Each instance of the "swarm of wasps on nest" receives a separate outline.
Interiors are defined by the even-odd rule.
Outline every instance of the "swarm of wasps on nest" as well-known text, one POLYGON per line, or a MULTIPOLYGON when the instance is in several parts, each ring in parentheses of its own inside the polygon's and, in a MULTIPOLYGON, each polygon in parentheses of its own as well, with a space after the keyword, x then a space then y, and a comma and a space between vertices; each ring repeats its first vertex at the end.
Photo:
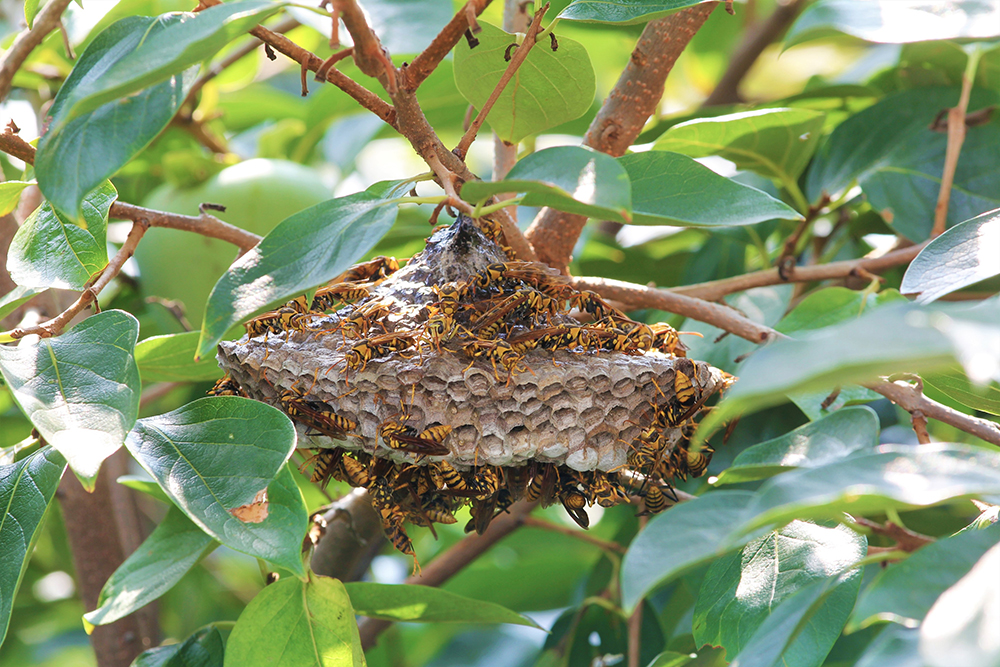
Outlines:
POLYGON ((496 516, 520 499, 561 505, 582 528, 589 527, 588 506, 611 507, 641 495, 646 513, 661 512, 675 496, 671 483, 704 474, 714 451, 706 445, 695 452, 688 444, 696 420, 711 395, 728 387, 733 377, 687 357, 677 331, 665 323, 649 325, 633 320, 594 293, 575 290, 562 275, 545 265, 511 260, 498 225, 462 216, 453 225, 432 235, 425 250, 401 268, 394 258, 379 257, 355 266, 307 299, 305 295, 248 322, 246 339, 220 345, 220 363, 228 372, 210 394, 250 396, 278 406, 297 424, 305 439, 320 445, 307 461, 314 482, 325 485, 331 478, 368 490, 388 537, 400 552, 416 557, 403 523, 427 526, 456 523, 455 511, 468 503, 472 518, 465 530, 482 533, 496 516))

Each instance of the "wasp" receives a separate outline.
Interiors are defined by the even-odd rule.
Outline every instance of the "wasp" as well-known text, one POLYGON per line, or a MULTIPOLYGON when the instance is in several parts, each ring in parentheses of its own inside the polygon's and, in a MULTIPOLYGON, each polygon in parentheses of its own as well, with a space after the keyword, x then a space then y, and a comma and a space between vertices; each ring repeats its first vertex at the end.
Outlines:
POLYGON ((331 310, 340 305, 355 302, 370 296, 369 286, 358 283, 347 282, 337 284, 317 290, 311 306, 318 311, 331 310))
POLYGON ((452 524, 457 523, 457 519, 446 502, 440 495, 435 494, 427 498, 423 498, 423 503, 421 508, 424 514, 430 521, 443 524, 452 524))
POLYGON ((627 319, 623 313, 606 302, 597 293, 590 291, 582 291, 571 296, 569 300, 570 306, 584 312, 591 314, 597 320, 602 320, 606 318, 612 318, 624 320, 627 319))
POLYGON ((587 502, 586 496, 573 484, 567 484, 561 490, 559 497, 561 503, 566 511, 575 522, 581 527, 585 529, 589 528, 589 517, 585 509, 587 502))
POLYGON ((438 489, 442 489, 446 487, 453 490, 466 490, 466 481, 459 472, 449 463, 445 461, 439 461, 433 463, 429 466, 431 477, 438 489))
POLYGON ((384 279, 399 269, 399 262, 393 257, 379 256, 365 262, 355 265, 343 274, 337 277, 334 282, 360 282, 369 281, 378 282, 384 279))
POLYGON ((465 344, 462 349, 474 359, 465 370, 472 366, 476 358, 483 357, 489 359, 493 367, 495 377, 499 383, 498 365, 506 370, 510 377, 514 374, 523 356, 515 351, 511 344, 503 340, 481 340, 477 339, 465 344))
POLYGON ((447 283, 442 285, 433 287, 432 289, 439 300, 431 305, 437 310, 435 311, 448 317, 453 318, 461 307, 460 301, 464 296, 464 288, 454 283, 447 283))
POLYGON ((340 329, 345 337, 362 338, 370 329, 373 322, 390 313, 389 304, 379 301, 371 301, 358 305, 352 314, 341 322, 340 329))
POLYGON ((412 332, 394 332, 365 339, 353 345, 344 356, 346 368, 360 372, 364 371, 369 361, 388 355, 394 352, 398 352, 405 357, 402 352, 415 345, 416 341, 416 334, 412 332))
MULTIPOLYGON (((379 425, 378 434, 389 448, 421 455, 434 456, 443 456, 449 454, 450 450, 443 445, 443 441, 453 428, 449 426, 440 426, 432 427, 420 432, 400 421, 388 420, 379 425)), ((403 415, 403 421, 408 416, 403 415)))
POLYGON ((481 499, 494 495, 498 492, 500 483, 499 476, 494 468, 485 465, 484 467, 474 471, 466 481, 466 489, 472 494, 474 498, 481 499))
POLYGON ((269 312, 250 320, 244 324, 248 336, 252 338, 264 335, 268 333, 279 333, 285 330, 290 319, 299 312, 293 308, 287 307, 283 307, 277 310, 269 312))
POLYGON ((443 313, 436 313, 429 318, 425 324, 424 329, 424 333, 430 340, 439 353, 441 350, 441 344, 453 338, 458 333, 458 326, 453 318, 443 313))
POLYGON ((405 516, 393 499, 392 487, 387 477, 377 477, 372 482, 369 488, 373 505, 379 513, 384 533, 397 550, 414 558, 414 570, 419 571, 419 565, 411 541, 403 527, 405 516))
POLYGON ((280 392, 277 400, 285 412, 295 420, 333 439, 341 440, 348 436, 357 434, 352 432, 359 426, 355 421, 337 414, 330 410, 326 404, 310 400, 297 390, 293 388, 280 392))
POLYGON ((586 350, 592 346, 591 331, 587 327, 577 326, 568 326, 564 327, 550 327, 537 330, 541 335, 536 346, 544 349, 571 349, 578 348, 586 350))
POLYGON ((356 459, 347 455, 343 455, 341 463, 345 477, 345 481, 355 487, 367 488, 370 484, 372 480, 368 472, 368 466, 356 459))
POLYGON ((524 495, 525 499, 529 501, 542 501, 543 506, 550 504, 555 490, 555 486, 558 481, 558 472, 554 466, 550 464, 543 464, 543 468, 540 472, 536 470, 533 474, 531 480, 526 487, 524 495))
POLYGON ((667 499, 658 485, 654 484, 650 484, 645 491, 644 500, 644 514, 656 514, 662 512, 667 506, 667 499))
POLYGON ((513 315, 521 307, 529 303, 531 289, 523 289, 510 296, 478 318, 471 330, 473 334, 482 340, 488 340, 495 339, 501 327, 505 326, 505 317, 513 315))
POLYGON ((663 321, 650 326, 653 336, 653 348, 665 353, 682 357, 686 355, 686 346, 679 340, 679 333, 671 326, 663 321))
POLYGON ((313 455, 303 464, 303 468, 311 463, 313 468, 310 478, 310 482, 320 484, 325 486, 330 479, 337 479, 342 481, 345 477, 341 468, 340 461, 343 456, 343 450, 337 448, 327 449, 314 450, 313 455))
POLYGON ((627 495, 617 482, 612 479, 608 474, 598 470, 594 470, 591 474, 587 489, 593 502, 595 502, 602 507, 607 508, 612 507, 627 499, 627 495))
POLYGON ((212 389, 206 393, 210 396, 241 396, 246 397, 246 395, 239 385, 231 376, 227 374, 216 382, 212 389))

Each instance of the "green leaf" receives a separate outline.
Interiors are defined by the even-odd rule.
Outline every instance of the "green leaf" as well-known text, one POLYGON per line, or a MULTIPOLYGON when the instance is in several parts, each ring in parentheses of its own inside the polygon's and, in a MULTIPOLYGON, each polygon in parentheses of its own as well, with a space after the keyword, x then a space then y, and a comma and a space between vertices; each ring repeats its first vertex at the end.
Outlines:
POLYGON ((154 480, 145 475, 124 475, 117 478, 116 482, 126 487, 150 496, 168 505, 172 505, 172 501, 154 480))
POLYGON ((854 666, 859 667, 927 667, 919 654, 919 631, 915 628, 907 628, 900 626, 892 625, 877 635, 854 666))
POLYGON ((896 301, 909 301, 897 291, 892 289, 875 294, 870 294, 837 286, 833 286, 818 290, 807 295, 775 326, 776 330, 786 334, 801 331, 820 329, 847 320, 856 319, 870 309, 896 301))
MULTIPOLYGON (((728 655, 737 655, 752 641, 760 641, 755 635, 778 606, 811 583, 824 581, 848 569, 867 554, 867 539, 846 526, 826 527, 802 521, 794 522, 746 545, 740 553, 729 554, 715 561, 708 569, 695 603, 693 625, 694 638, 698 647, 707 644, 724 647, 728 655)), ((812 624, 794 641, 803 646, 786 648, 784 659, 789 667, 819 666, 824 657, 816 651, 803 651, 804 646, 833 646, 856 598, 862 571, 856 567, 848 577, 854 585, 840 588, 828 602, 841 611, 839 623, 812 624)))
MULTIPOLYGON (((596 92, 595 74, 587 50, 578 41, 559 35, 557 51, 551 51, 547 38, 533 47, 522 64, 502 92, 487 117, 487 122, 502 140, 511 143, 580 117, 592 106, 596 92)), ((517 43, 515 36, 487 23, 480 23, 483 31, 476 35, 479 45, 471 49, 464 39, 454 48, 454 75, 458 90, 467 101, 477 109, 482 109, 509 64, 504 55, 509 46, 517 43)))
POLYGON ((784 524, 794 519, 836 519, 844 512, 859 515, 883 512, 887 509, 906 509, 930 506, 969 497, 1000 493, 1000 453, 966 445, 943 443, 923 446, 883 445, 873 454, 859 454, 819 467, 797 469, 774 477, 762 486, 748 511, 753 518, 739 528, 739 532, 748 532, 763 526, 784 524))
POLYGON ((33 22, 39 8, 40 0, 25 0, 24 5, 24 14, 27 25, 29 29, 33 27, 33 22))
POLYGON ((295 431, 287 417, 277 409, 263 403, 239 397, 202 398, 167 414, 139 420, 126 441, 127 448, 180 509, 204 531, 226 546, 284 567, 301 576, 304 572, 300 552, 308 521, 307 511, 293 476, 284 465, 295 449, 295 431), (252 504, 265 511, 266 515, 260 522, 243 521, 231 512, 252 504), (266 488, 266 506, 261 507, 259 493, 266 488))
POLYGON ((656 587, 704 562, 741 546, 753 538, 749 537, 733 543, 727 539, 734 527, 743 524, 749 516, 748 511, 754 500, 754 494, 746 491, 716 491, 680 504, 651 520, 645 529, 632 542, 622 564, 621 579, 623 608, 630 612, 644 596, 656 587))
POLYGON ((867 41, 879 43, 902 43, 965 38, 988 38, 1000 35, 1000 7, 989 0, 960 0, 943 4, 918 0, 821 0, 806 8, 786 35, 786 47, 839 33, 851 35, 867 41))
POLYGON ((157 599, 169 590, 207 553, 217 546, 214 540, 184 515, 180 509, 172 506, 163 520, 142 544, 118 568, 107 581, 101 591, 96 609, 84 615, 85 620, 94 625, 104 625, 122 618, 157 599))
POLYGON ((5 181, 0 184, 0 216, 6 215, 10 213, 16 208, 23 190, 34 183, 29 181, 5 181))
POLYGON ((1000 416, 1000 387, 995 381, 984 387, 974 386, 960 367, 957 366, 932 373, 928 373, 921 376, 925 385, 932 387, 965 406, 996 416, 1000 416))
POLYGON ((65 457, 85 488, 92 490, 101 463, 121 446, 138 415, 140 381, 133 355, 139 324, 133 316, 122 311, 112 310, 89 317, 61 336, 41 339, 34 343, 24 342, 15 347, 0 347, 0 371, 15 400, 46 441, 65 457))
POLYGON ((812 422, 836 412, 847 406, 862 405, 881 398, 880 394, 860 385, 848 384, 840 387, 832 402, 828 404, 829 399, 833 394, 834 389, 815 392, 793 393, 787 396, 812 422))
POLYGON ((1000 541, 1000 523, 981 530, 968 530, 924 546, 903 561, 892 564, 878 573, 868 587, 863 591, 850 620, 848 631, 852 632, 877 622, 886 621, 914 626, 922 621, 940 595, 967 574, 983 554, 1000 541))
POLYGON ((840 409, 821 419, 806 424, 780 437, 747 448, 736 457, 731 465, 718 476, 718 484, 745 482, 769 477, 796 468, 817 467, 845 458, 859 451, 870 450, 877 446, 879 441, 879 420, 874 411, 866 406, 840 409))
POLYGON ((213 55, 232 39, 243 34, 280 9, 283 4, 265 0, 237 0, 205 9, 197 13, 162 14, 145 32, 129 32, 117 46, 107 52, 84 72, 80 82, 52 113, 49 132, 59 132, 71 120, 108 103, 159 83, 179 74, 213 55))
MULTIPOLYGON (((956 106, 960 93, 959 87, 949 88, 921 88, 891 95, 842 122, 821 145, 807 175, 806 192, 811 201, 818 199, 824 191, 835 196, 857 181, 875 209, 900 233, 917 242, 928 238, 932 226, 947 142, 946 134, 928 129, 939 110, 956 106)), ((1000 176, 993 167, 994 152, 988 148, 1000 142, 1000 123, 994 121, 968 128, 959 167, 956 171, 947 218, 949 227, 1000 206, 1000 176)), ((973 89, 968 109, 972 112, 996 103, 1000 98, 995 91, 973 89)))
POLYGON ((225 645, 221 634, 216 626, 208 626, 198 630, 183 642, 155 648, 145 651, 136 658, 130 667, 222 667, 225 645))
POLYGON ((0 299, 0 319, 5 317, 21 305, 33 297, 46 290, 20 286, 17 286, 0 299))
MULTIPOLYGON (((126 164, 149 144, 167 125, 180 107, 196 77, 199 68, 191 67, 187 71, 123 99, 110 101, 65 123, 60 123, 41 137, 35 159, 35 170, 42 193, 55 208, 78 220, 82 216, 81 203, 86 195, 126 164)), ((116 51, 126 44, 138 44, 147 33, 154 34, 164 17, 132 16, 116 22, 100 33, 81 56, 57 94, 51 113, 57 117, 65 99, 72 98, 80 86, 92 85, 93 71, 116 57, 116 51)))
POLYGON ((994 210, 955 226, 931 241, 907 267, 900 290, 907 294, 918 294, 917 303, 928 303, 957 290, 993 276, 1000 274, 1000 221, 1000 210, 994 210))
POLYGON ((846 573, 810 583, 774 609, 733 662, 734 667, 820 667, 834 644, 854 603, 861 581, 861 571, 856 569, 846 573))
POLYGON ((475 600, 437 588, 417 585, 395 585, 364 582, 351 582, 344 585, 350 597, 355 613, 359 615, 393 621, 414 622, 503 623, 522 625, 538 628, 537 624, 529 618, 496 604, 475 600))
POLYGON ((12 278, 18 285, 35 288, 51 287, 76 290, 84 289, 93 276, 108 264, 106 233, 109 209, 117 197, 117 190, 106 180, 101 186, 87 195, 83 202, 82 220, 78 224, 54 209, 47 201, 33 212, 15 234, 10 247, 7 266, 12 278))
POLYGON ((1000 641, 997 630, 1000 620, 1000 606, 997 602, 1000 597, 1000 544, 995 544, 979 560, 968 573, 941 595, 930 610, 920 627, 920 652, 929 667, 951 667, 957 664, 996 667, 1000 664, 1000 641))
POLYGON ((557 17, 563 19, 599 23, 634 24, 655 20, 680 9, 696 5, 709 0, 573 0, 557 17))
POLYGON ((780 108, 746 112, 689 121, 669 128, 655 143, 654 149, 678 152, 694 157, 717 155, 733 162, 741 169, 752 171, 785 184, 793 184, 812 156, 821 135, 825 114, 807 109, 780 108))
POLYGON ((44 448, 13 464, 0 466, 0 501, 4 511, 0 519, 0 556, 4 565, 0 570, 0 644, 6 635, 12 612, 13 603, 27 567, 29 558, 39 536, 46 510, 54 495, 66 465, 62 455, 50 448, 44 448))
POLYGON ((987 302, 976 308, 939 306, 933 309, 906 304, 886 305, 855 319, 804 334, 796 339, 780 340, 755 352, 740 369, 741 379, 718 406, 703 420, 699 433, 706 433, 729 417, 742 411, 755 409, 784 402, 786 394, 828 390, 833 387, 872 379, 895 372, 918 372, 948 367, 957 356, 970 373, 997 372, 989 351, 990 340, 1000 334, 996 312, 1000 304, 987 302), (972 360, 979 354, 978 362, 972 360))
POLYGON ((801 220, 802 216, 784 203, 757 189, 721 176, 687 156, 665 151, 649 151, 623 156, 617 160, 626 170, 631 186, 633 224, 693 226, 749 225, 773 219, 801 220))
POLYGON ((206 307, 196 359, 212 352, 230 327, 267 306, 305 292, 337 276, 373 247, 393 225, 399 208, 391 200, 405 192, 410 182, 380 182, 357 194, 330 200, 303 210, 279 223, 257 246, 238 259, 219 280, 213 289, 206 307))
POLYGON ((283 579, 263 589, 242 612, 228 640, 225 663, 227 667, 358 667, 366 664, 350 599, 342 583, 335 579, 312 575, 307 582, 296 579, 283 579))
POLYGON ((142 380, 149 382, 187 382, 213 380, 223 375, 215 359, 210 356, 199 362, 193 361, 200 335, 199 332, 184 332, 184 333, 156 336, 140 341, 136 347, 135 355, 142 380))
POLYGON ((693 660, 692 655, 679 653, 672 651, 666 651, 656 656, 653 661, 646 667, 683 667, 693 660))
POLYGON ((469 181, 463 185, 460 195, 468 201, 478 202, 498 193, 509 192, 526 193, 520 204, 527 206, 547 206, 570 213, 621 222, 629 222, 631 218, 631 192, 628 174, 622 165, 612 157, 585 147, 564 146, 546 149, 530 154, 515 164, 503 181, 469 181))

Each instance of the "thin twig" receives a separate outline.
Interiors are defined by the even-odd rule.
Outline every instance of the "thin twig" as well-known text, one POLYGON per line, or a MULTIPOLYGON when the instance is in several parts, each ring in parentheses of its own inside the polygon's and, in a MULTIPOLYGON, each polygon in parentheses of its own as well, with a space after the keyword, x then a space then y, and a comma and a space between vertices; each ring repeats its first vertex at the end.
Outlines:
MULTIPOLYGON (((503 140, 494 131, 494 156, 492 180, 499 181, 504 178, 517 161, 517 143, 508 143, 503 140)), ((504 0, 504 16, 503 29, 509 33, 526 33, 529 25, 528 15, 526 9, 528 5, 520 0, 504 0)), ((494 196, 497 201, 501 201, 515 197, 517 193, 502 193, 494 196)), ((517 208, 508 211, 512 220, 516 225, 517 215, 517 208)), ((530 246, 525 239, 525 246, 530 246)))
POLYGON ((882 524, 863 517, 852 517, 855 523, 865 528, 870 529, 873 533, 891 538, 898 544, 892 549, 898 549, 910 553, 928 544, 935 542, 935 538, 914 532, 906 528, 889 521, 882 524))
MULTIPOLYGON (((640 601, 629 618, 628 621, 628 667, 640 667, 642 622, 644 602, 640 601)), ((641 516, 639 519, 639 532, 643 530, 648 522, 648 516, 641 516)))
POLYGON ((618 554, 623 554, 627 551, 626 547, 616 543, 601 539, 581 530, 559 525, 536 517, 529 516, 523 519, 523 525, 529 527, 533 527, 558 533, 586 542, 603 550, 618 554))
POLYGON ((482 13, 492 0, 469 0, 463 8, 457 12, 449 22, 432 41, 430 45, 408 65, 404 65, 400 70, 403 75, 401 85, 407 92, 413 93, 460 41, 470 26, 468 18, 470 12, 465 8, 471 8, 471 13, 476 16, 482 13))
POLYGON ((950 425, 996 446, 1000 446, 1000 424, 964 414, 924 396, 917 386, 909 382, 900 380, 893 382, 883 382, 868 384, 868 388, 882 395, 912 414, 918 411, 927 419, 933 419, 950 425))
POLYGON ((972 73, 966 71, 963 75, 963 84, 958 105, 947 112, 947 144, 941 183, 937 202, 935 208, 935 217, 930 238, 936 237, 945 231, 951 191, 959 157, 966 134, 966 124, 965 119, 974 78, 975 67, 978 57, 978 53, 969 56, 972 73))
MULTIPOLYGON (((630 61, 591 124, 584 138, 584 145, 616 157, 623 155, 635 139, 658 104, 663 92, 665 81, 681 53, 718 4, 714 1, 693 6, 647 24, 632 53, 630 61)), ((525 235, 535 249, 540 260, 565 272, 571 258, 572 251, 587 220, 586 216, 572 215, 546 208, 537 216, 525 235)))
POLYGON ((536 43, 537 35, 541 28, 541 22, 550 5, 546 2, 539 10, 535 12, 533 20, 522 42, 512 56, 506 69, 487 100, 455 148, 453 152, 464 159, 471 145, 475 139, 487 116, 520 66, 526 59, 529 52, 536 43))
POLYGON ((0 59, 0 101, 5 100, 10 92, 14 76, 31 53, 44 39, 51 31, 58 28, 61 20, 61 16, 72 0, 50 0, 35 17, 32 27, 21 32, 0 59))
MULTIPOLYGON (((439 586, 456 574, 500 540, 521 526, 526 518, 537 504, 521 501, 511 506, 506 514, 502 514, 493 520, 482 535, 475 534, 467 536, 427 565, 420 575, 411 576, 405 583, 432 586, 439 586)), ((379 635, 391 625, 390 621, 369 618, 358 624, 362 645, 365 650, 374 645, 379 635)))
POLYGON ((716 87, 702 105, 709 106, 737 103, 741 101, 738 90, 740 83, 765 49, 777 39, 794 20, 806 4, 806 0, 779 0, 773 13, 766 19, 751 26, 745 33, 741 42, 733 51, 726 70, 720 79, 716 87))
POLYGON ((773 268, 714 281, 672 288, 670 292, 716 302, 726 295, 758 287, 782 284, 790 282, 810 282, 852 277, 862 272, 876 273, 911 262, 927 242, 891 251, 880 256, 834 262, 822 265, 791 267, 783 278, 778 268, 773 268))
POLYGON ((748 319, 732 308, 674 292, 616 280, 591 277, 576 277, 571 279, 570 284, 578 290, 591 290, 608 299, 619 301, 633 308, 654 308, 677 314, 707 323, 756 343, 764 343, 784 336, 768 327, 748 319))
POLYGON ((391 96, 397 89, 396 70, 380 41, 368 24, 363 11, 355 0, 333 0, 333 5, 351 36, 354 42, 353 55, 355 62, 362 73, 378 79, 391 96))
POLYGON ((782 253, 775 265, 781 277, 785 280, 796 265, 798 254, 797 248, 801 237, 812 224, 822 211, 830 202, 830 196, 824 192, 819 201, 810 206, 804 218, 785 242, 782 253))

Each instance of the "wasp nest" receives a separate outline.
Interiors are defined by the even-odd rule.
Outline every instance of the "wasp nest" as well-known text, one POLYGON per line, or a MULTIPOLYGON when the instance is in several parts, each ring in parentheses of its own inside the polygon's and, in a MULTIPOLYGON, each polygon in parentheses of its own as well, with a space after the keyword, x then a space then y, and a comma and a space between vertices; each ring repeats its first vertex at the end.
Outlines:
POLYGON ((475 528, 482 531, 497 512, 519 497, 562 502, 578 524, 586 525, 585 505, 598 502, 606 507, 627 499, 630 484, 640 478, 648 510, 661 509, 673 477, 703 474, 711 450, 688 452, 686 444, 693 418, 708 398, 728 385, 732 378, 705 363, 686 358, 676 331, 664 324, 648 326, 633 321, 592 293, 572 290, 563 277, 541 264, 509 261, 494 228, 481 229, 469 218, 462 218, 431 237, 425 250, 397 271, 395 260, 381 258, 359 265, 317 293, 311 303, 302 297, 248 323, 246 338, 220 344, 219 362, 228 374, 214 393, 240 393, 284 409, 296 424, 303 443, 316 450, 316 479, 332 476, 370 489, 396 547, 411 552, 400 523, 404 517, 420 524, 455 521, 451 513, 461 502, 472 501, 475 528), (586 324, 568 315, 572 308, 593 320, 586 324), (323 312, 353 301, 330 314, 323 312))

